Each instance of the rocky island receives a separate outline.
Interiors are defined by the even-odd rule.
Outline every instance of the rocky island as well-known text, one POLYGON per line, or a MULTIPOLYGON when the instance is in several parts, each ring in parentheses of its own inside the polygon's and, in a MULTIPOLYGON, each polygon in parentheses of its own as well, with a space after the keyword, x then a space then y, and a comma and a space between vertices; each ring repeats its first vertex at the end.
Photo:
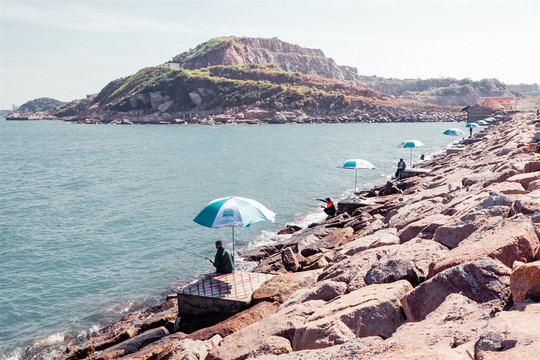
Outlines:
POLYGON ((52 119, 81 123, 134 124, 229 124, 378 122, 453 121, 465 115, 460 113, 461 107, 445 107, 414 101, 402 99, 359 86, 360 77, 356 68, 338 65, 333 59, 325 57, 321 50, 305 48, 276 39, 223 37, 209 40, 195 48, 174 57, 171 61, 161 65, 145 68, 130 76, 111 81, 96 96, 70 102, 45 113, 33 114, 17 114, 32 119, 52 119))
POLYGON ((249 306, 235 314, 211 314, 185 319, 180 316, 176 297, 171 296, 163 304, 132 313, 92 334, 77 339, 57 358, 68 359, 277 359, 535 359, 540 352, 540 238, 540 118, 531 112, 505 113, 497 124, 462 142, 448 154, 422 164, 424 175, 387 183, 339 203, 337 216, 301 229, 290 225, 282 231, 291 237, 243 257, 258 263, 254 271, 276 275, 253 293, 249 306))

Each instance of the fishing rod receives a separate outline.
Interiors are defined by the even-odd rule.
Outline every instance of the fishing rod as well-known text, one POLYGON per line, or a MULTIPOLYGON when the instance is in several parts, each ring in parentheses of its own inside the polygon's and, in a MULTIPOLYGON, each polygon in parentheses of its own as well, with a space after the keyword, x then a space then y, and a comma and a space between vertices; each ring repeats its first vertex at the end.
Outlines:
POLYGON ((176 247, 172 247, 177 250, 183 251, 192 255, 209 260, 213 261, 212 259, 198 254, 184 249, 182 248, 176 247))

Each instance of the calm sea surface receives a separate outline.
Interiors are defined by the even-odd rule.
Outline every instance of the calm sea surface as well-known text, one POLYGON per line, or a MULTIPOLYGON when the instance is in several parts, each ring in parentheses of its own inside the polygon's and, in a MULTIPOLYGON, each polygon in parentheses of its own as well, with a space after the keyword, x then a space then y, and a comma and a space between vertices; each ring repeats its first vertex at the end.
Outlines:
POLYGON ((202 227, 192 221, 202 207, 214 198, 236 195, 256 199, 277 213, 276 223, 262 223, 235 231, 236 249, 246 249, 263 243, 288 223, 304 224, 324 218, 315 198, 329 196, 337 200, 352 194, 354 183, 354 171, 336 168, 348 158, 362 158, 373 162, 378 169, 357 171, 359 189, 384 183, 389 175, 393 174, 400 156, 409 162, 409 149, 396 148, 398 143, 410 138, 422 141, 428 147, 413 150, 413 158, 439 151, 452 140, 441 133, 450 126, 465 129, 463 123, 271 125, 231 126, 136 126, 82 125, 51 121, 6 121, 0 118, 0 358, 20 358, 25 347, 60 342, 66 334, 77 334, 118 319, 126 311, 163 301, 166 294, 198 276, 214 270, 209 262, 184 252, 180 248, 211 257, 214 253, 213 241, 220 239, 230 246, 231 233, 229 229, 210 229, 202 227))

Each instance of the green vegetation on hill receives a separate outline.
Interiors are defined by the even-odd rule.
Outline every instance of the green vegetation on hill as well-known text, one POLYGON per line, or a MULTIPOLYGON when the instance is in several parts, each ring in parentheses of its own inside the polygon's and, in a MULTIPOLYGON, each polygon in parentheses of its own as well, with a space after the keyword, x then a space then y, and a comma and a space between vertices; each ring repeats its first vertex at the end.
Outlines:
POLYGON ((67 103, 57 100, 50 98, 44 97, 29 101, 20 106, 18 110, 21 112, 33 112, 46 111, 50 111, 67 103))
POLYGON ((75 100, 65 104, 55 109, 51 113, 52 115, 60 117, 74 116, 84 111, 91 103, 91 99, 82 99, 80 100, 75 100))
POLYGON ((414 79, 395 79, 379 77, 375 76, 361 76, 362 81, 365 81, 367 86, 371 88, 378 89, 384 87, 391 89, 389 94, 397 96, 414 93, 425 96, 464 96, 468 95, 489 96, 498 96, 506 94, 518 97, 522 95, 510 86, 506 85, 498 80, 493 78, 474 81, 469 78, 462 79, 448 78, 414 79))
MULTIPOLYGON (((192 111, 196 106, 189 94, 196 93, 203 99, 197 110, 210 110, 253 105, 269 108, 278 102, 289 108, 344 108, 354 100, 380 100, 385 97, 374 91, 311 75, 283 71, 275 64, 260 65, 251 64, 239 66, 216 66, 194 70, 157 67, 144 68, 131 76, 112 81, 92 100, 92 104, 99 103, 101 109, 126 112, 134 109, 151 110, 151 103, 147 100, 152 93, 157 93, 172 100, 174 104, 168 111, 192 111)), ((72 116, 80 112, 91 103, 85 100, 67 104, 53 113, 57 116, 72 116)))
POLYGON ((171 61, 182 64, 189 62, 196 59, 204 58, 208 54, 217 50, 228 47, 234 43, 236 38, 234 37, 217 37, 209 40, 199 45, 195 48, 174 57, 171 61))

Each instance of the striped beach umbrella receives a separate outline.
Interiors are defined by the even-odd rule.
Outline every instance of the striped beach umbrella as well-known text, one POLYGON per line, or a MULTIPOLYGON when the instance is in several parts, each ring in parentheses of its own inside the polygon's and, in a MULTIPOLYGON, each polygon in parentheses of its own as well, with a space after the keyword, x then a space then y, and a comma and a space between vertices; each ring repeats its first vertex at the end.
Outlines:
POLYGON ((464 135, 464 132, 462 130, 454 128, 451 128, 446 130, 442 133, 445 135, 454 136, 464 135))
POLYGON ((234 264, 234 247, 235 243, 234 238, 234 227, 249 227, 255 223, 269 221, 274 222, 275 218, 275 213, 260 203, 254 200, 246 198, 233 196, 229 197, 216 199, 207 204, 192 221, 204 226, 212 228, 232 227, 233 255, 233 266, 234 264))
POLYGON ((356 193, 357 187, 357 170, 360 169, 368 169, 373 170, 377 168, 373 165, 373 164, 366 160, 360 159, 350 159, 346 161, 338 168, 347 169, 354 169, 355 171, 355 188, 354 192, 356 193))
POLYGON ((470 128, 470 127, 475 128, 479 127, 480 125, 476 123, 469 123, 465 125, 465 127, 470 128))
POLYGON ((412 159, 412 149, 418 147, 424 147, 425 145, 421 142, 417 140, 406 140, 397 145, 399 146, 397 147, 406 148, 410 148, 410 160, 411 168, 413 164, 412 159))
POLYGON ((445 135, 452 136, 452 143, 453 141, 455 136, 464 135, 464 133, 462 130, 454 128, 451 128, 446 130, 442 133, 445 135))
POLYGON ((487 122, 483 120, 479 120, 475 122, 479 125, 488 125, 488 122, 487 122))

